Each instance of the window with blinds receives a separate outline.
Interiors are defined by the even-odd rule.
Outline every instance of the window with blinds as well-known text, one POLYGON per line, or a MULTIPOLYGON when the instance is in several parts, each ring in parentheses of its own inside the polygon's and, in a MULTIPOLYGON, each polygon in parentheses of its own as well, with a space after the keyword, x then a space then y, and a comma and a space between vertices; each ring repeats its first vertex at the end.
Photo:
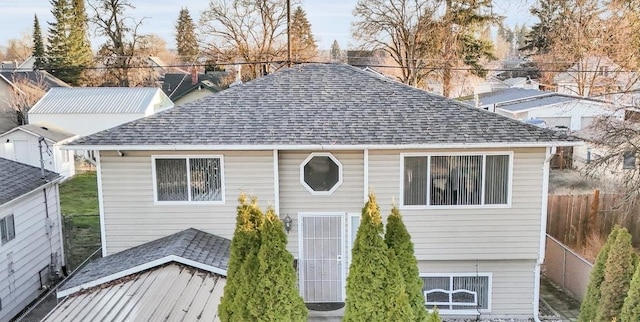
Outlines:
POLYGON ((222 201, 223 197, 222 190, 222 165, 221 158, 203 157, 184 158, 162 157, 158 157, 154 159, 155 173, 156 201, 176 201, 203 202, 222 201))
POLYGON ((469 274, 434 275, 422 276, 423 282, 423 293, 425 297, 425 304, 428 309, 436 308, 442 313, 462 313, 463 310, 466 314, 474 312, 485 312, 490 310, 491 282, 491 275, 487 273, 471 273, 469 274))
POLYGON ((510 177, 510 155, 463 155, 437 156, 408 156, 404 158, 404 176, 403 201, 405 206, 427 205, 431 206, 452 205, 499 205, 508 204, 510 177))

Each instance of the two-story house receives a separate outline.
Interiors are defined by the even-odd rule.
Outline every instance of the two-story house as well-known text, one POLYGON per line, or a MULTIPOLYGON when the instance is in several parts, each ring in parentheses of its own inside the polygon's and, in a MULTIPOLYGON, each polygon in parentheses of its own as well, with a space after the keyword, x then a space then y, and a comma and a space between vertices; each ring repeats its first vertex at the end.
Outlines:
POLYGON ((538 317, 540 267, 544 254, 549 162, 555 148, 577 144, 573 138, 449 100, 348 65, 332 64, 298 65, 229 89, 207 98, 76 140, 68 148, 97 150, 97 168, 103 255, 114 254, 191 227, 229 239, 234 230, 238 194, 242 191, 257 196, 263 206, 272 205, 282 218, 292 219, 288 248, 296 259, 301 294, 307 302, 344 302, 345 285, 352 242, 358 225, 360 213, 370 189, 376 194, 383 214, 388 214, 394 202, 399 205, 413 240, 426 295, 425 305, 438 307, 444 315, 525 318, 538 317))
POLYGON ((59 202, 58 183, 62 178, 56 173, 0 157, 0 321, 9 321, 51 286, 61 274, 61 269, 64 263, 61 214, 59 202))

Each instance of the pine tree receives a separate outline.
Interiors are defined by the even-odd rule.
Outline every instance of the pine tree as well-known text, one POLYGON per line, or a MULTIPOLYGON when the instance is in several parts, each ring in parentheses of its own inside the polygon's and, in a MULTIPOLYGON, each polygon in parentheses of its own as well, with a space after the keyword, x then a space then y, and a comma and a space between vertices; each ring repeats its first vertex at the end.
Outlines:
POLYGON ((257 202, 254 197, 249 205, 246 195, 241 194, 238 200, 240 204, 237 208, 236 227, 231 243, 230 256, 227 272, 227 281, 224 290, 223 296, 218 307, 218 314, 222 322, 231 321, 244 321, 249 314, 245 303, 247 293, 251 292, 253 287, 249 284, 255 280, 247 280, 252 277, 245 274, 248 270, 249 272, 252 264, 257 266, 257 254, 260 242, 258 234, 258 228, 262 221, 257 206, 257 202), (247 290, 248 285, 251 289, 247 290))
POLYGON ((352 261, 347 280, 347 295, 345 312, 343 321, 413 321, 413 314, 405 292, 403 279, 400 273, 394 252, 390 251, 382 237, 383 229, 382 218, 374 196, 370 193, 369 198, 362 211, 361 223, 357 233, 352 252, 352 261))
POLYGON ((46 64, 46 71, 66 82, 70 81, 67 73, 70 63, 68 55, 69 49, 68 39, 70 26, 70 7, 67 0, 51 0, 52 10, 52 14, 54 18, 54 22, 49 22, 47 55, 46 64))
POLYGON ((586 293, 581 305, 580 314, 578 320, 580 322, 590 322, 595 320, 597 308, 601 297, 601 292, 600 288, 604 278, 605 267, 609 254, 612 245, 615 241, 620 230, 620 227, 615 226, 609 235, 607 241, 600 251, 597 257, 591 273, 589 282, 586 293))
POLYGON ((330 51, 331 62, 340 62, 341 60, 341 50, 337 40, 334 40, 334 41, 331 46, 330 51))
POLYGON ((394 206, 387 220, 385 239, 386 243, 390 249, 393 249, 398 260, 400 271, 404 280, 406 293, 407 293, 409 302, 413 311, 415 321, 426 321, 428 314, 425 305, 425 301, 422 289, 423 287, 423 282, 419 275, 417 260, 414 253, 414 246, 411 241, 411 237, 402 221, 402 217, 398 208, 394 206))
POLYGON ((40 69, 44 67, 45 52, 43 40, 41 32, 41 27, 37 15, 34 15, 34 20, 33 43, 33 48, 32 55, 35 59, 34 65, 34 69, 40 69))
POLYGON ((83 71, 93 63, 91 47, 88 38, 88 33, 87 16, 85 10, 85 0, 56 0, 51 0, 52 7, 52 12, 55 22, 49 22, 49 31, 46 66, 46 70, 55 76, 68 83, 75 86, 82 84, 83 71))
POLYGON ((311 25, 307 19, 305 11, 298 5, 292 16, 291 23, 291 41, 292 59, 303 62, 308 61, 317 56, 317 46, 313 35, 311 31, 311 25))
POLYGON ((75 79, 70 83, 74 85, 81 85, 84 81, 84 71, 89 67, 93 65, 93 55, 88 35, 88 19, 85 7, 85 0, 72 0, 71 10, 72 16, 70 21, 69 40, 69 56, 72 70, 70 75, 75 79))
POLYGON ((636 265, 636 269, 630 284, 629 290, 626 296, 620 316, 620 322, 635 322, 640 321, 640 265, 636 265))
POLYGON ((307 310, 303 300, 298 292, 296 282, 296 274, 293 264, 293 257, 286 248, 287 238, 283 228, 283 224, 275 213, 273 209, 269 209, 265 217, 265 222, 261 231, 261 245, 258 253, 259 273, 252 297, 247 304, 254 321, 307 321, 307 310))
POLYGON ((625 298, 629 288, 634 269, 633 265, 631 236, 626 228, 621 228, 614 242, 611 246, 605 267, 604 275, 604 279, 601 285, 601 296, 596 313, 595 321, 611 321, 620 315, 625 298))
POLYGON ((181 61, 193 63, 198 56, 199 52, 197 38, 195 32, 195 24, 187 8, 181 8, 176 25, 176 42, 178 55, 180 56, 181 61))

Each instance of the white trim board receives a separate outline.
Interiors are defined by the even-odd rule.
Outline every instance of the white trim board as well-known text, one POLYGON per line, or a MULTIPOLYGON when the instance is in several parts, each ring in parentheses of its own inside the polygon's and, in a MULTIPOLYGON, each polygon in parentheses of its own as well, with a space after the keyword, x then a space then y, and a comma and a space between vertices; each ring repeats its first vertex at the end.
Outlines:
POLYGON ((581 141, 550 141, 548 142, 517 142, 511 143, 507 142, 499 143, 464 143, 414 144, 386 144, 330 145, 319 144, 317 145, 283 145, 217 145, 213 144, 207 145, 173 144, 149 145, 134 144, 130 145, 73 145, 73 141, 69 144, 63 145, 64 149, 75 150, 112 150, 163 151, 161 150, 174 151, 205 151, 216 150, 220 151, 269 150, 283 150, 287 151, 304 150, 363 150, 367 149, 374 150, 392 150, 415 149, 459 149, 482 148, 499 148, 503 149, 512 148, 528 148, 558 146, 579 146, 585 144, 581 141))

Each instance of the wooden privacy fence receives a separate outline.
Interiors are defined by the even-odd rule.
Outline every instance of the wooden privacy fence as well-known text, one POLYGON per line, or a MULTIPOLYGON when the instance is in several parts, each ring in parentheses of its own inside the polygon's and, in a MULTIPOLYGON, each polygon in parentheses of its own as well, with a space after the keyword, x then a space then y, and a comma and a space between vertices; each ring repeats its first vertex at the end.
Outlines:
POLYGON ((619 207, 622 195, 614 194, 600 194, 597 189, 591 194, 565 195, 549 195, 548 202, 547 233, 560 242, 574 249, 581 249, 586 245, 587 239, 594 233, 606 238, 616 223, 626 227, 633 236, 633 243, 635 247, 640 247, 640 207, 619 207))

